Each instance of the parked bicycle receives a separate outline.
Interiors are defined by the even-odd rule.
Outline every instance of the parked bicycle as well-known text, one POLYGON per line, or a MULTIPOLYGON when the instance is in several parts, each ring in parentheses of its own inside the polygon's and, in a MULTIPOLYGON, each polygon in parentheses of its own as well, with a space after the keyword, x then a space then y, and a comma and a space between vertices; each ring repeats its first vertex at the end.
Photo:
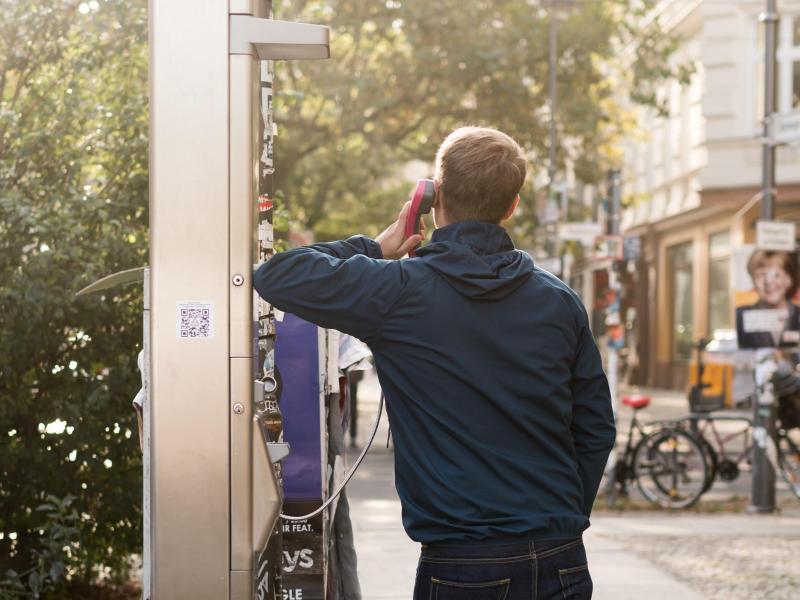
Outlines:
MULTIPOLYGON (((697 383, 690 389, 688 398, 691 412, 667 427, 677 427, 693 436, 703 449, 709 469, 709 475, 703 494, 710 489, 717 478, 726 481, 734 481, 745 468, 749 468, 753 449, 753 421, 749 416, 738 414, 727 414, 719 411, 725 406, 720 399, 704 398, 702 391, 710 385, 703 382, 704 366, 703 354, 708 342, 701 338, 695 347, 697 354, 697 383), (722 432, 719 424, 739 423, 743 425, 732 431, 722 432)), ((800 375, 793 368, 778 370, 773 378, 774 390, 779 404, 778 421, 774 441, 774 452, 768 452, 776 471, 784 478, 793 494, 800 499, 800 413, 800 375)), ((739 406, 749 406, 755 399, 754 394, 739 406)))
POLYGON ((633 409, 628 435, 622 456, 618 458, 610 475, 609 498, 612 502, 619 496, 628 496, 629 484, 635 481, 638 489, 646 499, 655 505, 665 508, 686 508, 694 504, 706 489, 710 475, 706 454, 695 437, 679 427, 659 424, 654 430, 648 429, 652 424, 643 424, 637 417, 638 412, 650 404, 650 396, 637 394, 622 397, 622 403, 633 409))

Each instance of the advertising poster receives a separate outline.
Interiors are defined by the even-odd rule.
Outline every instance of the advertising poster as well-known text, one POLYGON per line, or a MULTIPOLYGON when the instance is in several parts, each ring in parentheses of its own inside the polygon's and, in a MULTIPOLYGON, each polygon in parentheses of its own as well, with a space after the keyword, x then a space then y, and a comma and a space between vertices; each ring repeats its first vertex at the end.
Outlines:
POLYGON ((280 405, 283 416, 284 441, 289 442, 291 449, 290 453, 282 462, 282 468, 285 498, 287 502, 302 500, 319 500, 322 496, 321 411, 319 378, 318 331, 316 326, 286 312, 282 322, 277 322, 275 361, 277 370, 284 374, 291 373, 290 380, 284 379, 280 405))
MULTIPOLYGON (((282 559, 283 600, 325 600, 324 582, 325 578, 323 518, 321 513, 311 518, 300 521, 283 521, 281 526, 283 535, 282 559)), ((320 502, 287 502, 284 508, 288 514, 297 515, 308 514, 320 506, 320 502)))
POLYGON ((798 261, 796 252, 790 252, 760 249, 753 245, 744 245, 733 249, 733 278, 738 348, 748 349, 795 346, 800 342, 800 307, 798 303, 798 261))

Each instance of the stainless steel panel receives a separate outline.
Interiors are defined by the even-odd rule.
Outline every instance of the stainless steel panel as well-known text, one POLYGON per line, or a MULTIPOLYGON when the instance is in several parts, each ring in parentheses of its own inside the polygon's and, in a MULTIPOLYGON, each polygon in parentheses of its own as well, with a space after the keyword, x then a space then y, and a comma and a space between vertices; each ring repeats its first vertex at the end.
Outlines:
POLYGON ((330 57, 330 32, 328 27, 313 24, 282 21, 252 17, 245 15, 231 15, 230 20, 230 53, 235 54, 256 54, 263 60, 326 59, 330 57))
POLYGON ((150 40, 150 89, 151 341, 152 529, 153 599, 191 598, 220 600, 229 597, 229 351, 227 329, 229 280, 228 245, 228 3, 217 0, 149 1, 150 40), (178 303, 201 302, 209 303, 215 321, 209 337, 180 338, 177 331, 178 303))
POLYGON ((254 5, 257 3, 261 3, 257 0, 229 0, 229 14, 254 14, 254 5))
POLYGON ((144 368, 143 386, 145 394, 142 410, 142 422, 143 502, 142 506, 143 518, 143 549, 142 553, 143 575, 142 596, 143 600, 149 600, 153 597, 151 581, 152 575, 151 494, 151 412, 150 357, 151 350, 150 331, 150 268, 143 268, 143 334, 144 368))
POLYGON ((232 358, 230 362, 231 384, 230 408, 231 412, 230 449, 231 471, 231 570, 252 570, 254 560, 252 536, 252 443, 261 443, 260 437, 253 438, 252 358, 232 358))
POLYGON ((230 600, 252 600, 254 597, 253 582, 253 571, 232 571, 230 577, 230 600))
POLYGON ((229 0, 229 10, 230 14, 247 14, 259 17, 268 17, 267 4, 266 0, 229 0))
POLYGON ((250 55, 230 55, 230 62, 230 274, 230 334, 231 356, 242 357, 253 355, 253 304, 252 282, 253 250, 255 243, 255 219, 257 188, 257 150, 256 145, 258 138, 258 93, 259 89, 258 64, 250 55), (234 276, 240 276, 239 285, 233 285, 234 276))
POLYGON ((266 544, 278 518, 282 501, 282 497, 276 481, 270 458, 257 421, 252 419, 253 442, 252 477, 253 492, 252 521, 252 528, 253 552, 260 552, 265 548, 266 544))

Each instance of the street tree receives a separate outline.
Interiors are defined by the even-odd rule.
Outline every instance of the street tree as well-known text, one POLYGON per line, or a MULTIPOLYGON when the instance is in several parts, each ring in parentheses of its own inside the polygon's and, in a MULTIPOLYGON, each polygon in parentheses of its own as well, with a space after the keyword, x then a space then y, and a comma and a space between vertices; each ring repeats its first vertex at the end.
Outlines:
POLYGON ((107 0, 99 1, 49 0, 23 2, 0 0, 0 457, 0 596, 88 597, 87 587, 101 578, 126 580, 130 555, 141 548, 141 465, 130 397, 140 385, 135 359, 141 344, 141 294, 137 286, 79 300, 74 293, 100 276, 146 263, 147 233, 147 37, 145 0, 107 0))
MULTIPOLYGON (((533 174, 544 172, 548 150, 548 19, 558 18, 557 72, 559 101, 556 115, 559 143, 557 157, 560 168, 569 163, 579 179, 591 184, 599 181, 625 128, 627 102, 647 104, 663 111, 657 91, 660 84, 673 78, 688 83, 692 65, 674 65, 672 59, 678 40, 652 18, 653 1, 601 0, 571 2, 568 9, 556 11, 559 2, 527 0, 458 1, 390 0, 383 2, 305 0, 275 2, 275 17, 328 24, 332 31, 331 61, 280 63, 277 68, 276 120, 280 126, 276 150, 276 191, 297 226, 315 230, 319 237, 336 237, 352 232, 354 224, 372 235, 395 214, 409 190, 400 167, 416 160, 430 164, 437 145, 450 130, 465 123, 492 126, 510 133, 529 152, 533 174)), ((520 221, 532 222, 534 177, 530 177, 520 221)))

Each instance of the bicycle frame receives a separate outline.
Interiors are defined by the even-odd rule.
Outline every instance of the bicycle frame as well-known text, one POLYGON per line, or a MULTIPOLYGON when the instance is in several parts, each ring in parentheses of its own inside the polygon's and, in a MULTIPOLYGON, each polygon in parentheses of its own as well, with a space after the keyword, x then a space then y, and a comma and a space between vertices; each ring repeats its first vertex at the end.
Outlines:
POLYGON ((692 413, 686 419, 690 421, 692 432, 701 437, 709 443, 711 443, 706 431, 711 430, 716 447, 712 446, 717 453, 719 458, 729 460, 737 464, 746 458, 752 450, 752 421, 749 417, 732 415, 715 415, 708 413, 692 413), (744 428, 735 432, 724 435, 720 434, 715 424, 716 421, 740 421, 746 423, 744 428), (743 450, 737 455, 729 454, 724 445, 741 436, 744 441, 743 450), (699 420, 703 423, 698 425, 699 420))
POLYGON ((627 482, 635 480, 635 475, 633 465, 634 451, 638 444, 647 434, 645 428, 650 423, 642 423, 637 418, 637 410, 634 410, 631 418, 626 441, 622 455, 617 461, 614 467, 613 476, 609 482, 610 498, 612 500, 616 493, 616 487, 618 485, 622 494, 627 494, 627 482))

